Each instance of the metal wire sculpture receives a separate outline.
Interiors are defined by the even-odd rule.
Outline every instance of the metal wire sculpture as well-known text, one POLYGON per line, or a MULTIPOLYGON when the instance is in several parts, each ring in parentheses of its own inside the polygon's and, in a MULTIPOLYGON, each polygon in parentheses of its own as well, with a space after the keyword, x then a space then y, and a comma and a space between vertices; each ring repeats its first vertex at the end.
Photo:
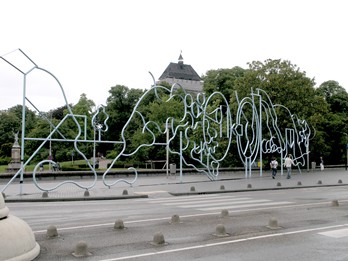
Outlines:
MULTIPOLYGON (((252 168, 258 160, 261 165, 263 154, 280 154, 282 163, 284 155, 292 153, 295 166, 305 166, 305 156, 309 154, 309 141, 311 134, 310 128, 306 121, 300 119, 283 105, 273 104, 267 93, 261 89, 251 90, 250 95, 240 100, 237 93, 235 94, 238 107, 233 121, 229 102, 221 92, 215 92, 207 97, 202 93, 195 95, 186 92, 184 88, 178 84, 173 84, 170 89, 157 84, 152 75, 154 83, 150 89, 146 90, 135 106, 128 120, 121 130, 121 141, 108 141, 102 139, 102 134, 109 130, 107 122, 109 118, 104 106, 98 106, 90 122, 94 132, 94 141, 88 140, 86 135, 87 125, 86 115, 74 115, 66 98, 63 87, 55 76, 48 71, 37 66, 23 51, 18 49, 32 64, 32 68, 26 72, 21 70, 1 55, 0 58, 22 73, 24 78, 23 93, 23 113, 22 126, 25 126, 25 101, 31 102, 25 95, 26 83, 26 76, 35 69, 42 70, 54 78, 59 85, 67 107, 68 113, 56 126, 46 117, 52 130, 46 138, 29 138, 25 136, 25 129, 22 127, 21 144, 21 168, 0 191, 4 191, 11 182, 20 174, 20 183, 23 183, 23 170, 49 141, 72 142, 75 150, 85 161, 94 178, 90 184, 86 186, 76 181, 67 180, 49 188, 42 187, 36 177, 39 165, 44 163, 57 164, 52 160, 41 160, 35 167, 33 173, 33 181, 37 188, 43 191, 51 191, 68 183, 84 189, 94 188, 97 180, 95 147, 96 143, 108 143, 119 144, 122 149, 113 160, 102 176, 103 184, 109 188, 120 182, 124 182, 130 185, 136 182, 138 175, 137 170, 132 167, 128 169, 135 173, 133 180, 118 179, 110 182, 107 176, 117 161, 122 157, 131 157, 144 147, 163 146, 172 154, 177 156, 180 161, 180 180, 182 180, 182 170, 184 166, 194 168, 197 172, 205 174, 210 180, 218 179, 221 163, 231 151, 231 143, 235 141, 238 155, 245 168, 245 177, 251 177, 252 168), (139 108, 149 95, 155 97, 156 101, 165 105, 173 100, 180 101, 181 107, 180 116, 168 116, 164 122, 155 122, 139 108), (142 134, 146 135, 148 141, 132 149, 126 133, 135 119, 140 123, 142 134), (69 118, 74 121, 77 133, 74 139, 67 139, 59 130, 60 126, 69 118), (25 140, 41 141, 41 143, 33 154, 24 162, 25 140), (79 148, 79 144, 93 142, 93 165, 86 156, 79 148), (278 124, 278 116, 280 112, 288 117, 291 124, 285 127, 278 124), (166 142, 160 142, 159 136, 167 136, 166 142), (78 118, 82 118, 84 122, 82 129, 78 118), (53 139, 54 134, 60 135, 60 139, 53 139), (179 148, 173 145, 179 143, 179 148), (105 119, 100 122, 99 118, 105 119)), ((259 169, 262 176, 262 164, 259 169)), ((41 111, 37 110, 39 114, 43 115, 41 111)))

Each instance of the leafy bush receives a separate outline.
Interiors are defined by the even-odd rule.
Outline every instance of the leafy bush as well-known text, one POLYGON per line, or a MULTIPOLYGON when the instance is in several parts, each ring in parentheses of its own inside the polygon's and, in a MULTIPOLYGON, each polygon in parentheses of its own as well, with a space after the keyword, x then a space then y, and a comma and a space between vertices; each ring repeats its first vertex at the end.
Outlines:
POLYGON ((11 161, 11 157, 0 157, 0 165, 8 165, 11 161))

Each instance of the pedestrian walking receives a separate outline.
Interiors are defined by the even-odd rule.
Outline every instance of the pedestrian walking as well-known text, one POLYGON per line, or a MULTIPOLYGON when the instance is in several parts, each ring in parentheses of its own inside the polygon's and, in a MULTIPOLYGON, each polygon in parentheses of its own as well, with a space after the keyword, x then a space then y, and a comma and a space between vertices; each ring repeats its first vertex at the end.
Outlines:
POLYGON ((289 153, 285 159, 284 164, 284 165, 287 169, 287 179, 290 179, 291 177, 291 173, 292 165, 294 165, 294 163, 292 159, 292 155, 290 154, 289 153))
POLYGON ((274 157, 272 161, 270 163, 270 167, 272 171, 272 177, 274 180, 277 173, 278 162, 277 161, 275 157, 274 157))
POLYGON ((40 163, 39 168, 40 172, 43 171, 44 167, 43 168, 43 163, 40 163))
POLYGON ((323 157, 320 157, 320 168, 322 172, 324 169, 324 162, 323 157))

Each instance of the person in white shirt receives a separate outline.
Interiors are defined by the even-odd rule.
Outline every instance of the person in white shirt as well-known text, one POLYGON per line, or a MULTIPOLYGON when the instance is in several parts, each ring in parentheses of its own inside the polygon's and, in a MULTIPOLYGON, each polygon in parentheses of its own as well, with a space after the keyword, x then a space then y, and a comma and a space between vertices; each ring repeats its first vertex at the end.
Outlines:
POLYGON ((292 155, 290 154, 289 153, 285 159, 284 164, 284 165, 287 169, 287 179, 290 179, 291 177, 291 169, 293 164, 294 166, 294 163, 292 159, 292 155))
POLYGON ((275 157, 274 157, 272 161, 270 163, 270 167, 272 171, 272 177, 274 180, 277 173, 277 169, 278 163, 275 157))
POLYGON ((320 157, 320 168, 322 172, 324 169, 324 162, 323 157, 320 157))

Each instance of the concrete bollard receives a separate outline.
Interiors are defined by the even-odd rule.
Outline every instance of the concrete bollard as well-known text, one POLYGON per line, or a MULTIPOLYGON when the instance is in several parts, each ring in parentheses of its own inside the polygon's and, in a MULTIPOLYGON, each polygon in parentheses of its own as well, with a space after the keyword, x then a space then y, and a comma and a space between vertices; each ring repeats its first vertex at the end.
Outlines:
POLYGON ((180 219, 179 215, 175 214, 171 217, 171 222, 169 223, 174 224, 182 223, 180 221, 180 219))
POLYGON ((252 186, 253 185, 249 184, 248 183, 247 188, 252 188, 252 186))
POLYGON ((226 232, 225 226, 222 224, 218 224, 216 227, 214 236, 221 237, 225 237, 230 235, 227 233, 226 232))
POLYGON ((297 185, 300 186, 302 185, 301 181, 298 181, 297 185))
POLYGON ((53 238, 58 237, 58 234, 57 229, 54 225, 50 225, 47 229, 46 237, 47 236, 49 238, 53 238))
POLYGON ((9 210, 6 206, 2 194, 0 194, 0 260, 21 260, 25 261, 30 260, 34 260, 40 253, 40 246, 35 240, 35 236, 33 232, 27 223, 13 215, 9 215, 9 210))
POLYGON ((88 189, 86 189, 84 193, 84 197, 89 197, 90 195, 90 193, 88 189))
POLYGON ((339 179, 338 182, 340 184, 342 184, 343 183, 341 179, 339 179))
POLYGON ((338 207, 339 205, 339 204, 338 200, 334 200, 331 202, 331 206, 334 207, 338 207))
POLYGON ((220 188, 220 190, 225 190, 225 186, 223 185, 221 185, 220 188))
POLYGON ((120 229, 118 230, 125 229, 124 223, 121 219, 117 219, 119 220, 116 220, 114 225, 114 229, 120 229))
POLYGON ((322 181, 321 180, 318 180, 317 184, 320 184, 318 185, 322 184, 322 181))
POLYGON ((267 227, 271 229, 279 229, 280 227, 278 226, 278 222, 276 218, 272 217, 269 219, 268 227, 267 225, 267 227))
POLYGON ((128 195, 128 190, 124 189, 122 193, 122 195, 128 195))
POLYGON ((191 192, 195 192, 196 190, 194 186, 191 186, 190 190, 191 192))
POLYGON ((165 241, 163 233, 159 232, 158 232, 154 235, 153 239, 152 244, 156 246, 164 245, 168 244, 165 241))
POLYGON ((75 250, 76 251, 72 253, 73 256, 78 257, 84 257, 92 255, 88 250, 88 246, 86 242, 84 241, 79 241, 76 245, 75 250))
POLYGON ((277 182, 277 186, 280 187, 281 186, 281 182, 277 182))
POLYGON ((44 191, 42 195, 42 198, 48 198, 48 192, 46 191, 44 191))
POLYGON ((220 217, 228 217, 229 215, 229 211, 227 209, 223 209, 221 212, 220 217))

